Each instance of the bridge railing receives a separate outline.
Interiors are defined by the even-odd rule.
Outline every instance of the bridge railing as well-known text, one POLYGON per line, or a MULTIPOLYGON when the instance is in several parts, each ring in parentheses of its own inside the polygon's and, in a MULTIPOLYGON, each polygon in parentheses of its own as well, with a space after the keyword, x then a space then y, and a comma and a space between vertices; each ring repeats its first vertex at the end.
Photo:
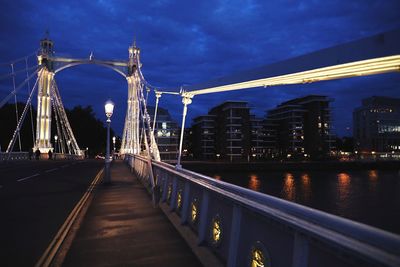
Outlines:
POLYGON ((53 160, 80 160, 84 159, 84 155, 65 154, 59 153, 53 153, 53 160))
POLYGON ((4 161, 9 160, 13 161, 20 160, 28 160, 29 158, 29 153, 27 152, 12 152, 10 153, 0 152, 0 161, 4 161))
POLYGON ((208 248, 222 263, 228 266, 294 266, 400 266, 400 236, 393 234, 359 223, 300 205, 264 194, 256 192, 214 179, 185 169, 175 170, 173 166, 160 162, 152 162, 150 167, 148 159, 138 156, 127 156, 126 160, 135 172, 154 195, 158 185, 161 192, 160 205, 179 218, 180 223, 179 227, 189 229, 191 234, 195 236, 198 245, 208 248), (152 170, 153 178, 149 174, 152 170), (155 184, 151 185, 153 179, 155 184))
MULTIPOLYGON (((29 159, 29 152, 12 152, 10 153, 0 152, 0 161, 6 161, 8 160, 13 161, 35 159, 35 155, 33 153, 29 159)), ((64 154, 58 153, 53 153, 53 160, 80 160, 85 159, 83 155, 64 154)), ((40 154, 40 159, 48 159, 48 154, 44 153, 40 154)))

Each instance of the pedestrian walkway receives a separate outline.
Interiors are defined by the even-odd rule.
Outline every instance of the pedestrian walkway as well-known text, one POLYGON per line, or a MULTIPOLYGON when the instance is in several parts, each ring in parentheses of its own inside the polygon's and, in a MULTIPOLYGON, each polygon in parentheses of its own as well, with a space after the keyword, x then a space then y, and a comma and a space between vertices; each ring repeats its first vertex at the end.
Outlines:
POLYGON ((128 166, 120 161, 115 161, 111 169, 112 185, 102 185, 98 189, 68 252, 62 266, 182 266, 201 266, 196 257, 161 210, 152 206, 151 198, 145 189, 129 170, 128 166))

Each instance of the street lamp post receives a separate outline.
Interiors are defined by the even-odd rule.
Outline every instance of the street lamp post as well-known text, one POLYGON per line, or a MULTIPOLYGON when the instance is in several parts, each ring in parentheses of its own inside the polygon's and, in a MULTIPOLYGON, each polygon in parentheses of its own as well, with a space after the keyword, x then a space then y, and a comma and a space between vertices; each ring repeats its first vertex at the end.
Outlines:
POLYGON ((67 142, 69 154, 71 154, 71 149, 70 144, 71 146, 71 142, 69 139, 67 142))
POLYGON ((56 135, 54 136, 55 144, 55 153, 57 153, 57 144, 58 136, 56 135))
POLYGON ((105 167, 105 177, 104 181, 106 184, 111 182, 110 174, 110 161, 111 163, 110 154, 110 129, 111 117, 113 113, 114 105, 114 103, 110 100, 105 103, 105 111, 107 119, 107 137, 106 148, 105 167))

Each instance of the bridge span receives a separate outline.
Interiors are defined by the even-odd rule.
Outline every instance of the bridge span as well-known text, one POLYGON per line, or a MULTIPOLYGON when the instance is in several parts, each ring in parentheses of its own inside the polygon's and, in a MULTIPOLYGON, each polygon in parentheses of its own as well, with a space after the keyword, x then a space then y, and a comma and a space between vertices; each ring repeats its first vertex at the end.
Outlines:
POLYGON ((177 169, 172 165, 137 155, 126 155, 124 161, 114 161, 111 166, 111 184, 102 184, 103 172, 101 161, 22 161, 0 166, 2 175, 0 193, 2 216, 7 219, 0 221, 2 235, 0 257, 0 263, 7 265, 66 266, 108 266, 122 265, 145 266, 354 266, 400 266, 400 236, 359 223, 227 183, 184 169, 177 169))

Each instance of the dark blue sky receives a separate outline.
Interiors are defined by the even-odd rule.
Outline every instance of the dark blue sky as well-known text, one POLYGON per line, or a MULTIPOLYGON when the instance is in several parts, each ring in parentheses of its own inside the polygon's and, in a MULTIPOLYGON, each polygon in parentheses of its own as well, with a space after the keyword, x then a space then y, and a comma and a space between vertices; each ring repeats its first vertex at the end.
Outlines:
MULTIPOLYGON (((92 50, 96 58, 107 59, 127 59, 128 47, 136 35, 137 45, 141 48, 142 70, 147 81, 156 86, 178 89, 181 85, 195 84, 239 71, 282 60, 400 27, 400 0, 320 1, 226 1, 108 1, 104 0, 56 1, 15 1, 2 1, 0 12, 0 62, 5 62, 32 53, 37 49, 46 29, 50 30, 50 37, 55 43, 56 55, 87 58, 92 50)), ((385 74, 385 75, 365 77, 303 85, 284 86, 201 96, 197 96, 189 107, 189 124, 193 117, 205 113, 213 106, 227 100, 248 100, 256 115, 263 116, 265 111, 284 101, 309 94, 324 94, 333 98, 334 125, 339 136, 349 134, 345 127, 351 127, 351 111, 359 105, 362 98, 374 95, 400 97, 400 74, 385 74)), ((121 133, 125 114, 127 90, 126 82, 119 74, 101 67, 91 65, 71 68, 57 74, 56 79, 65 105, 70 108, 76 105, 92 105, 99 117, 103 119, 103 104, 109 97, 117 103, 112 126, 121 133)), ((181 120, 182 106, 179 98, 172 96, 162 96, 161 106, 166 107, 177 121, 181 120)), ((12 80, 0 80, 0 95, 1 99, 11 90, 12 80)), ((1 65, 0 76, 8 72, 9 66, 1 65)), ((149 104, 154 103, 154 97, 150 97, 149 104)))

